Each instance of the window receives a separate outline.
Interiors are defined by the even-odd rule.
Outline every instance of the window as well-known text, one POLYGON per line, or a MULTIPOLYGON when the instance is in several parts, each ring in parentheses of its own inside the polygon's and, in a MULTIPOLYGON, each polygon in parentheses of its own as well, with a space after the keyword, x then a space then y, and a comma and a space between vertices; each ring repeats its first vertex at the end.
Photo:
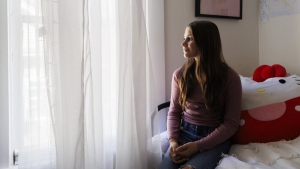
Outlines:
POLYGON ((22 79, 19 83, 12 86, 14 88, 21 88, 22 93, 14 94, 12 95, 14 100, 20 99, 17 102, 21 108, 18 112, 14 112, 13 121, 16 122, 20 122, 20 124, 14 124, 13 129, 14 135, 22 139, 12 138, 12 139, 19 142, 15 142, 19 148, 19 169, 48 168, 55 168, 56 163, 55 152, 55 143, 53 133, 52 123, 47 92, 44 61, 44 51, 43 40, 42 21, 40 0, 21 0, 21 43, 22 41, 21 50, 21 54, 19 58, 17 58, 21 64, 21 69, 17 67, 12 67, 12 71, 19 73, 18 77, 22 79))

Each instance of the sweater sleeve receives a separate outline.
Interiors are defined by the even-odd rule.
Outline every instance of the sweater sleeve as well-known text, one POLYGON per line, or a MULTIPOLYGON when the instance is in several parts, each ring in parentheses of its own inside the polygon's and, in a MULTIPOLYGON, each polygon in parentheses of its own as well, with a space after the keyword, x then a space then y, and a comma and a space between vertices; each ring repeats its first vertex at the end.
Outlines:
POLYGON ((241 109, 242 92, 242 88, 240 78, 238 74, 232 70, 231 71, 231 72, 228 77, 229 77, 228 80, 226 89, 225 100, 225 107, 223 119, 223 123, 222 123, 210 134, 206 137, 196 141, 198 148, 199 151, 202 151, 206 149, 210 149, 230 138, 237 130, 239 125, 241 109))
POLYGON ((167 122, 167 128, 169 140, 171 138, 178 140, 179 135, 180 131, 180 127, 182 112, 181 106, 180 106, 178 101, 179 95, 179 89, 177 76, 179 71, 179 69, 177 69, 173 74, 172 79, 171 92, 170 105, 168 113, 167 122))

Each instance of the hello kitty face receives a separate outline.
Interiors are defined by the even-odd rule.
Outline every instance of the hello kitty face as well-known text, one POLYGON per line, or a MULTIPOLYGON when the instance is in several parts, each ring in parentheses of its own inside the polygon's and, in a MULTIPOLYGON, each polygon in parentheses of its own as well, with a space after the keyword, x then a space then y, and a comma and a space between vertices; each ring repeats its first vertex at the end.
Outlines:
POLYGON ((242 83, 243 90, 242 97, 242 110, 248 110, 266 105, 283 102, 290 99, 300 96, 300 77, 296 75, 290 75, 292 76, 284 77, 280 77, 270 78, 266 80, 263 82, 256 82, 254 81, 250 78, 240 76, 242 83))
POLYGON ((294 139, 300 135, 300 122, 299 124, 300 116, 300 77, 295 75, 279 78, 272 78, 260 83, 254 81, 250 78, 241 77, 243 93, 242 98, 242 109, 239 128, 233 137, 233 142, 239 144, 246 144, 256 142, 264 143, 274 141, 294 139))

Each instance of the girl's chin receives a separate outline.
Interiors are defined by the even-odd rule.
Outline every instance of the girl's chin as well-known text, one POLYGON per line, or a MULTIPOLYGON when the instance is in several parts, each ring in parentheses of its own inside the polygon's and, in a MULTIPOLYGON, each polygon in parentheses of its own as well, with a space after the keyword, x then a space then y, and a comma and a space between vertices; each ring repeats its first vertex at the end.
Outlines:
POLYGON ((192 56, 188 55, 184 55, 186 54, 182 55, 185 57, 183 58, 194 58, 192 56))

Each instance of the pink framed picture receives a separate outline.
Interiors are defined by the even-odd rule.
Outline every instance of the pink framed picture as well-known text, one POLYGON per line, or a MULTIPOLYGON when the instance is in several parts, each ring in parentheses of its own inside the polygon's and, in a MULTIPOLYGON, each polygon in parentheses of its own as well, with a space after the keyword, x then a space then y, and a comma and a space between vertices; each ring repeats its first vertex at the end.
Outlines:
POLYGON ((242 0, 195 0, 195 16, 198 17, 214 17, 219 18, 238 19, 242 19, 242 0))

